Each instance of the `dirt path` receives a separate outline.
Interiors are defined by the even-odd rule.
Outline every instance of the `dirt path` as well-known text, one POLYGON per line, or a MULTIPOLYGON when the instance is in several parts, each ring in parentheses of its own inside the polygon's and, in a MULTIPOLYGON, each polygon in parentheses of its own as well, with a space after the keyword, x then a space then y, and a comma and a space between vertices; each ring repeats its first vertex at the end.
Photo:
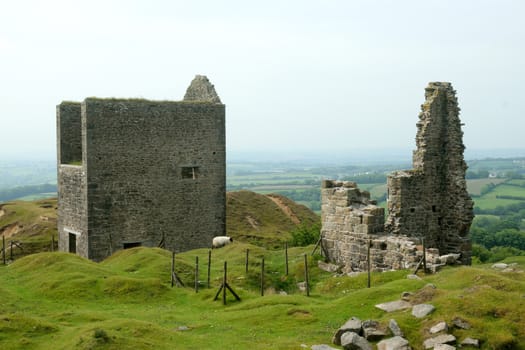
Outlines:
POLYGON ((297 216, 293 212, 286 204, 282 202, 281 198, 272 196, 271 195, 267 195, 267 197, 273 201, 290 219, 294 224, 300 224, 301 222, 297 216))

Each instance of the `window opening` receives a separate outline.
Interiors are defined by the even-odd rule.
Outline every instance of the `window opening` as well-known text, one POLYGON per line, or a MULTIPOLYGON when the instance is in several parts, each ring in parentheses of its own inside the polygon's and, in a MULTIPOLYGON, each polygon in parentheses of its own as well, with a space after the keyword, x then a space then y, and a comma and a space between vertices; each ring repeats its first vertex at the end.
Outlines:
POLYGON ((181 171, 181 175, 183 179, 197 179, 199 176, 199 167, 182 167, 181 171))

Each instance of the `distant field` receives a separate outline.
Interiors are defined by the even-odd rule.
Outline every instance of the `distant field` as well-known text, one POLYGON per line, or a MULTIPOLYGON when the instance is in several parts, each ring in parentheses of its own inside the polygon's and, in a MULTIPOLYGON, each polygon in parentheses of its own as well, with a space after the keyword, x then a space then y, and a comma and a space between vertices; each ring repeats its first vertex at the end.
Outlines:
POLYGON ((480 195, 481 191, 482 188, 487 185, 491 183, 495 185, 505 182, 506 179, 494 178, 488 179, 490 178, 485 178, 487 179, 475 179, 467 180, 467 188, 469 193, 473 195, 480 195))

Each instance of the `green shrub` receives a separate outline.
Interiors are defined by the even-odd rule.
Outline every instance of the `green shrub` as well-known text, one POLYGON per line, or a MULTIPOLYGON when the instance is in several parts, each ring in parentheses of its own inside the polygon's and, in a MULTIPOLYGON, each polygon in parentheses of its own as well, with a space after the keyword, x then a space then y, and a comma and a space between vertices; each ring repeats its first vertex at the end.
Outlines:
POLYGON ((306 246, 311 244, 315 244, 318 240, 320 235, 321 223, 314 223, 316 224, 309 225, 303 224, 299 226, 291 232, 292 236, 292 246, 306 246))

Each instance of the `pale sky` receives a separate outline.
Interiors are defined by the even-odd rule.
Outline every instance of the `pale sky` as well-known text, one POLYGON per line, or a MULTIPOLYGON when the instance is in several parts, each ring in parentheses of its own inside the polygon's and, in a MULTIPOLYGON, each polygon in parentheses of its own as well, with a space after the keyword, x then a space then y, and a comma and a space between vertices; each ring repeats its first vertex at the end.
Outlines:
POLYGON ((468 149, 493 148, 524 148, 525 36, 525 0, 327 0, 205 1, 153 0, 143 1, 3 0, 0 5, 0 159, 14 155, 55 157, 55 106, 64 100, 80 101, 90 96, 180 100, 195 74, 207 75, 226 106, 228 151, 269 150, 283 152, 306 150, 413 149, 418 114, 424 99, 424 89, 429 81, 450 81, 456 89, 464 123, 464 141, 468 149))

